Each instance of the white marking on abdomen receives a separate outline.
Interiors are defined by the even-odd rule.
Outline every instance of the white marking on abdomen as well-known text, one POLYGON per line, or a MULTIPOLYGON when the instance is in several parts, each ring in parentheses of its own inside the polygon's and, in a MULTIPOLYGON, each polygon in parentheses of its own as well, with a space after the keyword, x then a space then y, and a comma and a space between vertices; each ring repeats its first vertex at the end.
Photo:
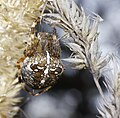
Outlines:
POLYGON ((45 75, 49 74, 48 73, 48 67, 47 67, 44 72, 45 75))
POLYGON ((49 70, 54 71, 57 69, 52 69, 52 68, 49 70))
POLYGON ((39 69, 35 69, 33 70, 37 72, 38 70, 39 69))
POLYGON ((48 51, 46 51, 47 55, 47 64, 50 64, 50 56, 48 51))
POLYGON ((38 69, 44 69, 44 67, 37 66, 38 69))
POLYGON ((45 83, 45 80, 41 80, 41 83, 45 83))
POLYGON ((33 71, 30 66, 31 66, 31 63, 28 63, 27 68, 29 71, 33 71))
POLYGON ((50 61, 50 56, 48 51, 46 51, 47 55, 46 60, 47 62, 47 66, 44 72, 45 76, 49 73, 48 72, 50 61))

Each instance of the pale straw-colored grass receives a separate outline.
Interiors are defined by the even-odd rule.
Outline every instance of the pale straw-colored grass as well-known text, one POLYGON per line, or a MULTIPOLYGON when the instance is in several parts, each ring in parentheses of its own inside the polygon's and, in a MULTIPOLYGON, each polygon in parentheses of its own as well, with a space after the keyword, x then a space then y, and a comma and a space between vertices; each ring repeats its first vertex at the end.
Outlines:
MULTIPOLYGON (((109 63, 114 60, 116 56, 111 55, 109 54, 105 56, 103 56, 103 55, 99 48, 98 39, 99 34, 98 31, 98 26, 102 19, 99 15, 93 13, 92 15, 86 15, 86 14, 82 7, 79 8, 74 1, 75 0, 56 0, 48 3, 49 13, 44 14, 44 19, 47 23, 52 24, 61 28, 62 28, 65 33, 64 39, 63 41, 69 48, 72 52, 71 56, 63 60, 69 63, 70 63, 72 68, 80 70, 83 69, 88 69, 91 73, 93 76, 94 81, 101 96, 103 100, 103 101, 98 109, 99 112, 102 118, 119 118, 120 116, 120 105, 119 101, 120 101, 119 95, 120 91, 119 92, 120 85, 119 78, 120 69, 117 69, 117 72, 113 61, 113 63, 112 65, 113 66, 108 68, 109 63), (99 83, 99 80, 101 76, 103 76, 104 74, 105 79, 104 83, 108 91, 108 94, 112 97, 111 101, 108 100, 103 92, 103 91, 99 83), (106 76, 105 72, 107 73, 109 70, 109 73, 113 74, 112 79, 110 76, 106 76), (114 75, 113 73, 114 70, 114 75), (113 84, 108 84, 111 83, 113 84)), ((118 68, 119 66, 119 61, 116 61, 118 68)))
POLYGON ((0 0, 0 118, 11 118, 16 114, 19 109, 19 108, 17 105, 17 103, 21 101, 21 98, 17 96, 20 90, 21 90, 21 86, 16 78, 17 69, 15 66, 17 61, 23 54, 23 52, 26 46, 25 43, 30 41, 30 32, 32 23, 41 15, 41 12, 44 2, 43 0, 0 0))

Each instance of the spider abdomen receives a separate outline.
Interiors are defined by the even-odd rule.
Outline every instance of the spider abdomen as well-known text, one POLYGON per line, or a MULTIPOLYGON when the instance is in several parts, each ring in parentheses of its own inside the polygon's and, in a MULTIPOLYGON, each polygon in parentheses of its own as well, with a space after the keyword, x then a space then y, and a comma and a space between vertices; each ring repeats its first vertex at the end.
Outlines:
POLYGON ((61 61, 60 60, 60 49, 59 42, 57 39, 55 34, 53 34, 45 32, 39 32, 36 37, 35 33, 31 34, 31 43, 29 44, 24 52, 24 56, 25 56, 24 60, 22 62, 22 66, 20 69, 20 74, 19 78, 20 82, 24 83, 25 85, 24 87, 26 91, 35 96, 36 95, 38 95, 46 91, 53 86, 53 85, 58 79, 59 75, 61 75, 63 71, 63 66, 61 61), (38 89, 38 92, 35 92, 35 90, 37 91, 38 89))
POLYGON ((63 71, 63 66, 60 60, 60 50, 59 43, 55 40, 52 39, 52 35, 48 33, 44 33, 40 32, 39 35, 40 35, 37 42, 36 40, 35 46, 36 46, 35 48, 33 44, 31 47, 29 45, 29 54, 26 50, 26 55, 28 54, 28 55, 23 62, 21 70, 22 80, 28 87, 35 89, 42 89, 53 85, 57 80, 59 76, 63 71), (32 52, 30 56, 30 52, 33 48, 35 50, 33 51, 32 52))
POLYGON ((27 57, 24 61, 22 67, 21 73, 22 75, 22 79, 27 85, 28 86, 34 89, 41 89, 45 88, 49 86, 51 86, 57 81, 58 77, 62 72, 63 70, 63 66, 61 62, 58 58, 50 56, 49 52, 47 50, 46 52, 46 56, 44 53, 44 55, 42 54, 38 56, 34 57, 35 56, 31 57, 27 57))

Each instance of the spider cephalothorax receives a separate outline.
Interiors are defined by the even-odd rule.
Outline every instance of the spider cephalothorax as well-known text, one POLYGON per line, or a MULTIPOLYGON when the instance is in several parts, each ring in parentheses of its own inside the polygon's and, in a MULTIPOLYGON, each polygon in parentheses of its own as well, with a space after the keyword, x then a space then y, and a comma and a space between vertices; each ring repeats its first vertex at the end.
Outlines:
MULTIPOLYGON (((47 91, 56 81, 58 78, 58 76, 62 74, 63 70, 63 66, 60 60, 60 50, 59 41, 58 41, 55 33, 41 32, 37 33, 37 37, 35 34, 36 34, 34 28, 35 27, 32 27, 31 40, 31 44, 27 46, 26 50, 24 52, 24 58, 22 61, 22 66, 20 67, 19 78, 20 82, 26 83, 25 84, 25 88, 30 94, 34 95, 38 95, 43 92, 47 91), (40 90, 40 91, 36 93, 34 91, 36 90, 40 90)), ((18 63, 20 62, 19 60, 18 63)))

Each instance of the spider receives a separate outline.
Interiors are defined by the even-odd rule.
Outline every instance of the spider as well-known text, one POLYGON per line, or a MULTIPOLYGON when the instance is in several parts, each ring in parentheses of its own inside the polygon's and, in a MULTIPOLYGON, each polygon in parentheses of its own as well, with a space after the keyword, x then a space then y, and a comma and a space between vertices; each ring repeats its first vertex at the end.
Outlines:
POLYGON ((40 18, 38 18, 33 24, 31 28, 31 44, 27 46, 27 47, 24 52, 24 56, 20 58, 17 62, 16 66, 18 67, 18 78, 20 83, 24 83, 24 89, 30 94, 34 96, 36 96, 42 93, 47 91, 49 89, 55 84, 58 79, 59 75, 61 75, 63 72, 63 65, 61 61, 60 60, 60 52, 61 52, 58 40, 56 34, 55 30, 52 30, 55 32, 51 33, 45 32, 40 32, 36 33, 35 26, 40 22, 40 18), (22 66, 20 66, 20 63, 22 63, 22 66))

